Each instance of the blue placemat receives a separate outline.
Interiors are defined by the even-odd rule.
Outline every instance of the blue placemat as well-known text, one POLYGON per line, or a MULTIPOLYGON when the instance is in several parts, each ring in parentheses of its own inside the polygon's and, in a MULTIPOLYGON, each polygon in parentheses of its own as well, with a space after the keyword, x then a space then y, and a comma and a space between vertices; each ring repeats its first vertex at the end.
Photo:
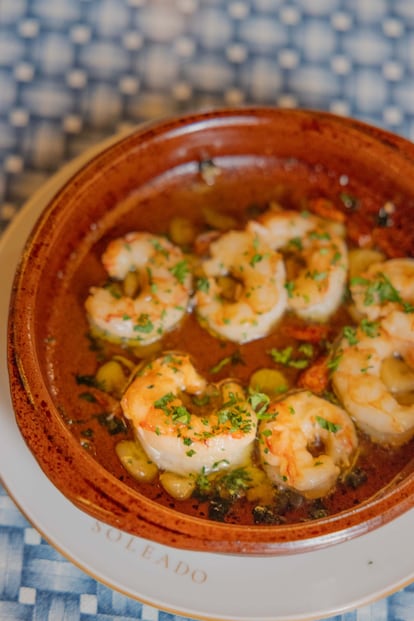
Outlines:
MULTIPOLYGON (((206 107, 252 103, 290 107, 310 107, 356 117, 414 140, 414 1, 407 0, 0 0, 0 230, 4 230, 22 205, 44 181, 64 163, 126 125, 206 107)), ((0 620, 79 621, 142 619, 146 621, 162 621, 182 619, 127 598, 89 577, 53 549, 23 517, 5 491, 0 487, 0 620)), ((414 586, 410 587, 361 609, 330 618, 336 621, 414 621, 414 586)))
MULTIPOLYGON (((67 560, 43 539, 36 529, 23 517, 4 489, 0 485, 0 621, 125 621, 135 619, 146 621, 182 621, 186 618, 162 611, 136 601, 109 588, 86 574, 67 560)), ((331 617, 326 621, 414 621, 414 584, 388 597, 353 611, 331 617)))
MULTIPOLYGON (((107 587, 86 574, 67 560, 43 539, 37 531, 21 514, 4 489, 0 485, 0 621, 124 621, 135 619, 146 621, 181 621, 185 618, 144 605, 107 587)), ((414 621, 414 584, 388 597, 354 611, 331 617, 327 621, 414 621)))
POLYGON ((0 1, 0 224, 3 229, 22 204, 51 173, 88 146, 117 131, 121 125, 204 107, 253 103, 282 106, 318 108, 363 119, 410 138, 414 136, 414 3, 410 0, 9 0, 0 1))

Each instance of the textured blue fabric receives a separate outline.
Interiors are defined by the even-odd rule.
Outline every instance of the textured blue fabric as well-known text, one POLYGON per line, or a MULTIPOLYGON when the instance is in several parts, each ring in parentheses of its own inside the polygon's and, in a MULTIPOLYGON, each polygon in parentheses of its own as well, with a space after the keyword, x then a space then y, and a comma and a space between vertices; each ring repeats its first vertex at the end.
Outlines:
POLYGON ((412 139, 414 134, 414 3, 406 0, 176 0, 0 0, 0 227, 4 228, 20 206, 46 178, 64 162, 124 125, 208 106, 252 103, 323 109, 369 121, 412 139))
MULTIPOLYGON (((21 515, 0 485, 0 621, 130 621, 134 619, 146 621, 186 621, 185 617, 157 610, 118 593, 101 584, 84 573, 64 558, 41 538, 27 521, 21 515)), ((414 621, 414 584, 386 598, 354 611, 330 617, 327 621, 414 621)))
MULTIPOLYGON (((288 107, 311 107, 355 117, 380 126, 414 140, 414 2, 409 0, 0 0, 0 230, 4 229, 28 197, 62 164, 126 125, 205 107, 254 103, 288 107)), ((166 621, 180 621, 181 617, 151 609, 111 590, 83 573, 47 544, 18 511, 4 490, 0 487, 0 621, 18 621, 100 621, 136 619, 166 621)), ((414 585, 399 592, 359 610, 332 617, 329 621, 414 621, 414 585)))

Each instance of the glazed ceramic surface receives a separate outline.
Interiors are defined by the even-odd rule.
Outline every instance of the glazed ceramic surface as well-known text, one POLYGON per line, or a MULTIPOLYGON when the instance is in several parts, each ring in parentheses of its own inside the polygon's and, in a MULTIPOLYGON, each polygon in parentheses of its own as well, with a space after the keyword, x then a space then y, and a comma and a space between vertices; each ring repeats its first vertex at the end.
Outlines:
MULTIPOLYGON (((177 614, 201 619, 243 621, 309 621, 338 613, 343 619, 360 615, 360 609, 352 613, 344 612, 390 594, 413 580, 414 574, 413 559, 406 549, 413 528, 414 510, 407 512, 391 522, 359 538, 299 556, 253 557, 213 554, 174 549, 129 535, 101 522, 79 510, 60 493, 44 474, 25 444, 16 423, 8 392, 6 360, 6 325, 2 324, 0 333, 1 365, 0 412, 3 432, 0 436, 0 469, 3 482, 24 514, 46 539, 89 575, 82 576, 85 593, 91 593, 90 575, 140 601, 128 603, 128 610, 143 618, 152 618, 154 612, 140 606, 145 602, 177 614), (252 582, 256 585, 254 599, 251 595, 252 582), (19 454, 19 468, 14 467, 19 454), (290 580, 294 571, 295 581, 290 580)), ((7 297, 0 300, 3 318, 7 315, 8 299, 20 250, 37 216, 60 187, 92 154, 88 153, 53 177, 27 204, 0 243, 0 257, 5 266, 4 272, 7 297)), ((79 584, 79 573, 76 566, 68 568, 64 560, 57 561, 55 554, 51 552, 45 565, 45 553, 38 552, 36 574, 49 585, 49 565, 59 563, 71 590, 74 581, 79 584)), ((408 588, 372 604, 369 610, 376 619, 392 611, 411 610, 407 604, 408 588)), ((26 558, 33 559, 33 547, 45 548, 39 534, 39 546, 34 546, 32 538, 25 542, 26 558)), ((14 536, 9 540, 14 559, 19 558, 18 539, 14 536)), ((5 509, 3 530, 10 532, 10 510, 5 509)), ((16 510, 14 523, 23 529, 21 514, 16 510)), ((114 608, 109 611, 116 614, 119 609, 119 598, 113 598, 114 608)), ((108 598, 98 583, 97 596, 108 598)), ((29 584, 30 574, 26 572, 24 585, 29 584)), ((2 496, 2 503, 7 507, 6 496, 2 496)), ((62 597, 63 588, 55 596, 62 597)))
POLYGON ((166 121, 140 129, 99 154, 73 177, 45 209, 26 246, 16 279, 10 319, 9 362, 12 396, 18 424, 28 445, 47 476, 78 508, 116 528, 160 543, 186 549, 247 554, 287 554, 326 546, 363 534, 395 518, 411 507, 414 484, 411 461, 384 489, 351 510, 311 522, 272 526, 237 526, 202 520, 157 503, 118 479, 108 457, 107 468, 82 448, 62 416, 61 403, 70 403, 74 375, 91 362, 85 352, 87 326, 82 305, 95 269, 92 258, 111 238, 133 229, 144 220, 154 229, 161 228, 160 211, 169 219, 179 198, 192 203, 195 210, 202 204, 207 192, 200 192, 200 165, 210 161, 222 171, 213 192, 233 202, 234 212, 248 202, 269 203, 274 197, 275 180, 311 194, 322 194, 334 200, 346 181, 347 191, 358 197, 364 207, 363 213, 347 213, 348 229, 355 242, 362 243, 370 235, 389 256, 412 255, 414 244, 413 228, 414 200, 411 182, 414 169, 414 148, 407 142, 365 125, 320 113, 262 109, 213 112, 166 121), (378 226, 379 207, 392 200, 396 207, 392 227, 378 226), (176 189, 184 186, 195 191, 182 194, 176 189))

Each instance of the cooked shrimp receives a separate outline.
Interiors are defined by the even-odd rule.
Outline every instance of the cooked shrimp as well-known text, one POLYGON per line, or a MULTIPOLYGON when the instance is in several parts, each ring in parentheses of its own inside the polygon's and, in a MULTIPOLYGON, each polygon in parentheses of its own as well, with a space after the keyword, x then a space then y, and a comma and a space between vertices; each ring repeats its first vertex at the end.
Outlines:
POLYGON ((220 397, 213 397, 208 409, 199 415, 187 409, 185 395, 201 395, 206 397, 207 383, 197 372, 186 354, 170 353, 158 358, 147 365, 130 385, 120 403, 126 417, 130 420, 139 439, 147 455, 159 468, 179 474, 196 473, 202 471, 206 473, 231 466, 238 466, 245 462, 249 455, 255 440, 257 422, 255 413, 246 399, 242 388, 237 382, 230 380, 222 382, 219 387, 220 397))
POLYGON ((414 311, 414 258, 397 258, 371 264, 361 275, 352 279, 350 285, 353 302, 358 313, 372 321, 385 316, 392 310, 414 311))
POLYGON ((343 409, 308 391, 302 391, 292 394, 280 401, 271 403, 267 411, 271 418, 261 421, 258 434, 260 455, 263 466, 269 478, 279 486, 292 488, 310 499, 322 497, 332 491, 342 470, 349 466, 357 446, 357 436, 352 420, 343 409))
POLYGON ((317 220, 314 216, 307 212, 299 212, 292 210, 284 210, 276 208, 271 208, 256 218, 249 221, 246 228, 247 230, 263 239, 268 245, 274 249, 285 247, 293 240, 299 240, 310 231, 316 229, 317 220))
POLYGON ((392 339, 398 352, 407 359, 408 364, 414 367, 414 312, 391 311, 381 320, 381 326, 392 339))
POLYGON ((257 339, 267 335, 285 311, 287 300, 287 293, 285 287, 285 270, 281 255, 271 249, 254 234, 244 231, 230 231, 211 243, 209 248, 210 256, 202 262, 203 277, 198 280, 195 298, 196 312, 200 322, 216 335, 238 343, 243 343, 257 339), (222 281, 230 281, 233 285, 230 296, 226 291, 222 281))
POLYGON ((336 357, 337 365, 332 377, 334 391, 359 428, 369 435, 374 442, 386 445, 399 446, 407 442, 414 434, 414 403, 404 404, 399 402, 397 391, 393 392, 393 387, 387 384, 383 375, 383 365, 397 358, 405 361, 406 365, 412 365, 414 374, 414 315, 393 310, 382 323, 375 324, 375 332, 371 329, 368 336, 364 329, 359 328, 350 346, 344 338, 336 357))
POLYGON ((316 229, 324 230, 335 236, 344 236, 345 232, 342 224, 319 217, 307 211, 300 212, 293 210, 287 210, 277 207, 272 207, 262 214, 248 222, 246 229, 259 237, 274 249, 287 248, 291 243, 293 248, 296 243, 300 243, 304 236, 316 229))
POLYGON ((286 286, 289 294, 288 307, 300 317, 312 320, 324 320, 334 313, 341 302, 345 291, 348 265, 347 248, 343 238, 344 231, 341 223, 326 220, 307 212, 285 211, 271 209, 255 220, 250 221, 247 226, 248 230, 253 231, 275 249, 283 249, 287 260, 292 269, 288 271, 288 279, 286 286), (289 271, 293 271, 291 278, 289 271))
POLYGON ((347 248, 344 240, 325 231, 314 230, 304 236, 294 258, 305 265, 287 282, 288 296, 288 307, 300 317, 312 320, 325 320, 333 314, 342 302, 346 287, 348 262, 347 255, 347 248))
POLYGON ((115 341, 126 341, 146 345, 158 340, 168 331, 174 328, 183 318, 188 308, 192 281, 192 276, 182 251, 166 239, 162 237, 142 232, 133 232, 110 242, 101 260, 110 277, 121 280, 125 278, 129 272, 136 272, 139 280, 138 294, 134 297, 120 294, 106 287, 92 287, 85 304, 91 326, 105 338, 115 341))

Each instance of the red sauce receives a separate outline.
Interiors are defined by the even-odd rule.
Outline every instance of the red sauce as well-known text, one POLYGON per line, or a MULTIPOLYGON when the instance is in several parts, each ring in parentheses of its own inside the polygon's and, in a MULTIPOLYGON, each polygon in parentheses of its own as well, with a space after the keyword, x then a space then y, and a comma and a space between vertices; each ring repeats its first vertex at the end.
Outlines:
MULTIPOLYGON (((378 247, 390 257, 412 255, 414 247, 414 230, 403 225, 414 216, 414 205, 404 205, 404 217, 399 207, 404 198, 390 194, 389 199, 395 208, 388 222, 381 212, 383 202, 379 192, 352 184, 352 180, 344 187, 339 177, 325 170, 309 170, 295 162, 275 162, 263 169, 259 164, 251 175, 253 182, 240 194, 237 185, 239 177, 226 170, 211 187, 197 175, 176 174, 167 183, 164 178, 147 197, 145 191, 138 192, 117 208, 117 215, 109 233, 90 249, 72 277, 56 294, 56 300, 48 326, 48 359, 50 383, 63 419, 76 437, 101 465, 121 481, 161 504, 192 515, 221 519, 232 523, 252 524, 254 504, 242 499, 234 503, 226 515, 214 515, 208 501, 194 498, 184 501, 177 501, 167 494, 159 483, 142 484, 133 479, 122 466, 115 453, 114 446, 119 440, 134 437, 126 422, 114 435, 97 415, 114 408, 114 400, 100 391, 85 385, 85 378, 93 377, 99 364, 117 352, 134 359, 133 354, 122 347, 100 343, 97 350, 88 335, 88 327, 83 306, 90 286, 102 283, 107 278, 99 259, 109 240, 133 230, 143 230, 160 234, 167 233, 169 220, 176 214, 191 219, 201 232, 205 227, 202 212, 204 206, 214 207, 236 218, 240 228, 256 213, 275 201, 290 209, 317 209, 319 198, 330 200, 333 216, 346 221, 349 245, 378 247), (97 401, 90 400, 90 393, 97 401)), ((322 329, 318 324, 311 326, 288 314, 281 320, 274 332, 265 338, 242 345, 217 340, 200 326, 194 315, 189 314, 178 329, 166 335, 162 342, 162 349, 189 352, 199 373, 214 382, 228 376, 237 377, 246 387, 252 373, 261 367, 278 366, 269 355, 269 350, 298 344, 295 335, 303 328, 308 335, 315 334, 313 361, 326 352, 325 342, 332 343, 345 325, 352 323, 346 309, 342 306, 322 329), (236 364, 227 364, 217 373, 211 372, 217 363, 227 357, 241 361, 236 364)), ((379 447, 360 434, 361 453, 357 466, 367 477, 354 488, 350 484, 339 483, 333 493, 320 501, 303 501, 295 495, 287 500, 281 496, 281 519, 291 522, 336 513, 354 506, 369 498, 395 477, 412 458, 414 441, 396 450, 379 447)), ((293 387, 300 377, 301 370, 280 367, 286 374, 293 387)), ((122 412, 114 409, 122 421, 122 412)))

